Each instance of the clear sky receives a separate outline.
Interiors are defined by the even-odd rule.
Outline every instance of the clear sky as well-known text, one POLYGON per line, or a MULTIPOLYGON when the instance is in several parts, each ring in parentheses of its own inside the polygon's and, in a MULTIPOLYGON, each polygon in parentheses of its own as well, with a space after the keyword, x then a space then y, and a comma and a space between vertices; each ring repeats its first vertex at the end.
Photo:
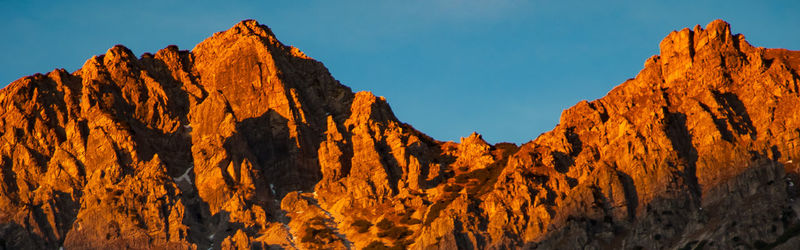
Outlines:
POLYGON ((399 119, 440 140, 456 140, 476 130, 492 143, 505 141, 524 143, 557 125, 561 111, 580 101, 600 98, 615 86, 636 75, 647 58, 658 53, 658 44, 669 32, 698 24, 705 25, 716 18, 731 22, 733 32, 745 34, 748 41, 755 46, 800 49, 800 0, 775 1, 581 1, 460 0, 354 1, 172 1, 168 0, 112 1, 86 1, 0 0, 0 46, 4 54, 0 59, 0 85, 4 86, 20 77, 59 68, 75 71, 92 55, 102 54, 115 44, 123 44, 137 53, 153 52, 172 44, 188 50, 215 32, 225 30, 240 20, 253 19, 269 26, 282 42, 298 47, 308 55, 323 62, 336 78, 356 91, 367 90, 386 97, 399 119))

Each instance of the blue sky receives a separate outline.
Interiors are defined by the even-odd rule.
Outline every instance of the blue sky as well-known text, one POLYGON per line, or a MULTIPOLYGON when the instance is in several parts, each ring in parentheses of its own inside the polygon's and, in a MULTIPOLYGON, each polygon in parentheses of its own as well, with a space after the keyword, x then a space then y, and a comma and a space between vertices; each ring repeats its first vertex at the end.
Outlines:
POLYGON ((303 1, 27 1, 0 0, 0 28, 4 36, 0 41, 0 85, 4 86, 20 77, 59 68, 75 71, 92 55, 101 54, 115 44, 123 44, 138 54, 153 52, 172 44, 188 50, 213 33, 227 29, 240 20, 253 19, 270 26, 281 42, 298 47, 308 55, 323 62, 336 78, 356 91, 367 90, 386 97, 399 118, 439 140, 456 140, 476 130, 492 143, 506 141, 524 144, 557 124, 561 111, 580 101, 600 98, 615 86, 636 75, 647 58, 658 53, 658 44, 669 32, 698 24, 705 25, 716 18, 731 22, 733 33, 744 33, 748 41, 755 46, 800 49, 800 1, 662 1, 521 1, 517 0, 303 1))

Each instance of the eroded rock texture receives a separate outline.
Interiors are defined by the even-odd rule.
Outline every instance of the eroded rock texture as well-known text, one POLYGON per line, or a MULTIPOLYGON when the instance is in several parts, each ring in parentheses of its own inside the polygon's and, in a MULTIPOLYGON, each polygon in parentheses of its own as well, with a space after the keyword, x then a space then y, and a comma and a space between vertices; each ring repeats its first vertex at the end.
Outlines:
POLYGON ((579 103, 564 112, 556 128, 519 147, 510 143, 488 144, 476 133, 456 143, 436 141, 396 119, 385 99, 366 92, 355 93, 334 79, 323 65, 294 48, 280 43, 268 28, 249 19, 204 41, 188 52, 173 46, 138 58, 123 46, 114 46, 105 54, 91 58, 75 73, 59 70, 18 79, 0 92, 0 248, 14 249, 151 248, 283 248, 287 249, 404 248, 418 249, 595 248, 793 248, 800 245, 800 228, 798 194, 800 143, 800 52, 752 47, 723 21, 670 33, 661 44, 661 54, 648 59, 638 76, 621 84, 599 100, 579 103))

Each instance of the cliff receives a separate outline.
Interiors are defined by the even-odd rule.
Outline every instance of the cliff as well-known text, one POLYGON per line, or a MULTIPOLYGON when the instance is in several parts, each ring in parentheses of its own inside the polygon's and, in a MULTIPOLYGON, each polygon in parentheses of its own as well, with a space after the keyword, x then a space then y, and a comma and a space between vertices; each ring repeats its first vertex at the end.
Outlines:
POLYGON ((366 92, 355 93, 334 79, 323 65, 293 47, 282 44, 268 28, 249 19, 214 35, 188 51, 173 46, 137 57, 120 44, 89 60, 73 74, 62 69, 21 78, 0 91, 0 249, 147 248, 281 248, 292 249, 341 248, 484 249, 527 248, 674 248, 797 247, 800 243, 800 203, 796 202, 800 158, 800 52, 753 47, 721 20, 671 33, 660 43, 661 53, 648 59, 639 75, 619 85, 601 99, 579 103, 563 112, 558 126, 522 146, 507 143, 489 144, 475 133, 457 143, 436 141, 397 119, 385 99, 366 92))

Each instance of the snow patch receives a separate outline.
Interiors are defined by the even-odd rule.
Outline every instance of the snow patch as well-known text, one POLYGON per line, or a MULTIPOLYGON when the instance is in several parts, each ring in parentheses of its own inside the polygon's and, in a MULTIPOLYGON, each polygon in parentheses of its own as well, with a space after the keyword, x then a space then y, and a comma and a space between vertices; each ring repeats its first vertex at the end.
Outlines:
POLYGON ((194 168, 192 167, 190 167, 180 176, 176 178, 174 178, 174 181, 177 182, 181 180, 185 180, 186 181, 190 184, 192 184, 192 182, 189 176, 190 171, 194 168))

